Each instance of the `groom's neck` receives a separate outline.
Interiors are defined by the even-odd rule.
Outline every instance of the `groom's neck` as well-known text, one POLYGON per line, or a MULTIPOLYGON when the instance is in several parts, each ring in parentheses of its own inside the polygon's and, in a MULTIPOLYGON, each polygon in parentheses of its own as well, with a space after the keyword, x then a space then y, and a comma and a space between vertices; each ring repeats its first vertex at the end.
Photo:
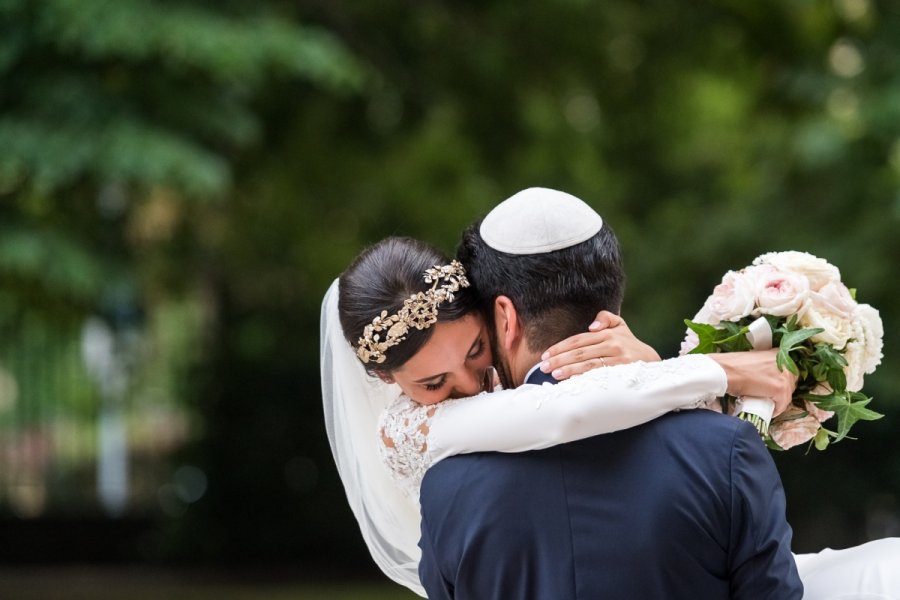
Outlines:
POLYGON ((523 347, 515 356, 511 362, 511 375, 516 386, 524 384, 526 377, 533 367, 541 361, 541 353, 530 351, 527 347, 527 343, 523 343, 523 347))

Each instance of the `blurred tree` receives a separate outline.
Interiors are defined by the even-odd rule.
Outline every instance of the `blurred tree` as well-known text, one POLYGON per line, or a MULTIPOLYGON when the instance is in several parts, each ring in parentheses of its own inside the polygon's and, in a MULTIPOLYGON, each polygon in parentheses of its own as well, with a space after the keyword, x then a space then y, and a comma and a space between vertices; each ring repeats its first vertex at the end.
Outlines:
MULTIPOLYGON (((260 141, 260 122, 254 103, 266 85, 278 80, 301 81, 339 93, 359 88, 363 70, 334 37, 321 29, 301 26, 267 4, 130 1, 123 2, 54 0, 38 3, 18 0, 0 2, 0 120, 0 195, 4 200, 0 213, 0 272, 45 289, 47 297, 62 296, 90 307, 109 280, 152 260, 154 246, 164 246, 177 236, 186 202, 223 200, 233 185, 233 163, 239 152, 260 141)), ((4 293, 14 293, 22 286, 4 286, 4 293)))
MULTIPOLYGON (((6 0, 0 2, 0 230, 0 333, 19 377, 21 411, 44 420, 56 409, 35 404, 79 403, 89 419, 97 412, 94 398, 83 390, 76 403, 62 374, 78 368, 78 326, 89 313, 117 320, 123 301, 146 315, 146 333, 155 352, 142 372, 148 393, 133 402, 159 402, 160 391, 177 394, 179 402, 195 407, 203 383, 187 380, 192 364, 210 359, 196 348, 204 338, 215 344, 219 279, 194 235, 214 237, 214 228, 192 220, 227 205, 234 188, 237 160, 263 143, 260 105, 265 94, 305 94, 318 89, 331 98, 357 92, 366 79, 366 68, 329 31, 300 23, 294 10, 280 2, 130 1, 6 0), (35 346, 26 339, 32 330, 58 338, 67 349, 65 356, 26 350, 35 346), (29 368, 36 359, 50 367, 29 368)), ((164 440, 144 440, 147 422, 131 426, 132 443, 166 444, 164 440)), ((161 507, 177 517, 183 510, 183 501, 160 496, 161 507)), ((165 540, 150 540, 141 552, 156 556, 165 540)))

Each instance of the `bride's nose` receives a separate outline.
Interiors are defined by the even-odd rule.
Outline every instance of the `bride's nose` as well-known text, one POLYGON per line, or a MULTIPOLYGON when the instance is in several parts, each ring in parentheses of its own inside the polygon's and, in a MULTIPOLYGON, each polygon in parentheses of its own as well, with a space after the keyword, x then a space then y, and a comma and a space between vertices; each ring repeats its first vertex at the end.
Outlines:
POLYGON ((467 369, 461 374, 457 384, 457 391, 460 397, 474 396, 480 393, 484 388, 484 371, 479 369, 467 369))

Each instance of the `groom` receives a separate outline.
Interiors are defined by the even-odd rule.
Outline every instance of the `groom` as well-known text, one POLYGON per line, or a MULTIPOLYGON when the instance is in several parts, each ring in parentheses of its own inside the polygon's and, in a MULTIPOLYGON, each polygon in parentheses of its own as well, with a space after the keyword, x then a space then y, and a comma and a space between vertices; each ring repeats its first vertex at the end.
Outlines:
MULTIPOLYGON (((639 599, 800 598, 803 591, 790 550, 791 531, 785 520, 785 497, 773 462, 752 425, 705 409, 671 413, 642 426, 542 450, 518 454, 480 453, 447 458, 428 470, 421 487, 422 526, 420 576, 430 599, 559 600, 605 598, 639 599)), ((625 284, 617 242, 611 230, 592 209, 572 195, 533 187, 505 201, 465 233, 459 255, 492 323, 496 365, 505 387, 554 381, 537 367, 542 349, 585 328, 600 307, 618 313, 625 284)))

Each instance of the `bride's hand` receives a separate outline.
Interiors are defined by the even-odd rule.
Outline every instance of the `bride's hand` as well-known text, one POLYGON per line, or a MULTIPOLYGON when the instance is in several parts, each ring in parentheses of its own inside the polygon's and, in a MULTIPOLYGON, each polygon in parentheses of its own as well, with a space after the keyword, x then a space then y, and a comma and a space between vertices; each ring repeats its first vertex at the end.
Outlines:
POLYGON ((658 353, 651 347, 635 337, 621 317, 607 311, 601 311, 589 328, 589 332, 575 335, 560 342, 551 347, 543 354, 541 370, 552 375, 556 380, 562 380, 595 368, 629 363, 639 361, 651 362, 660 360, 658 353))

